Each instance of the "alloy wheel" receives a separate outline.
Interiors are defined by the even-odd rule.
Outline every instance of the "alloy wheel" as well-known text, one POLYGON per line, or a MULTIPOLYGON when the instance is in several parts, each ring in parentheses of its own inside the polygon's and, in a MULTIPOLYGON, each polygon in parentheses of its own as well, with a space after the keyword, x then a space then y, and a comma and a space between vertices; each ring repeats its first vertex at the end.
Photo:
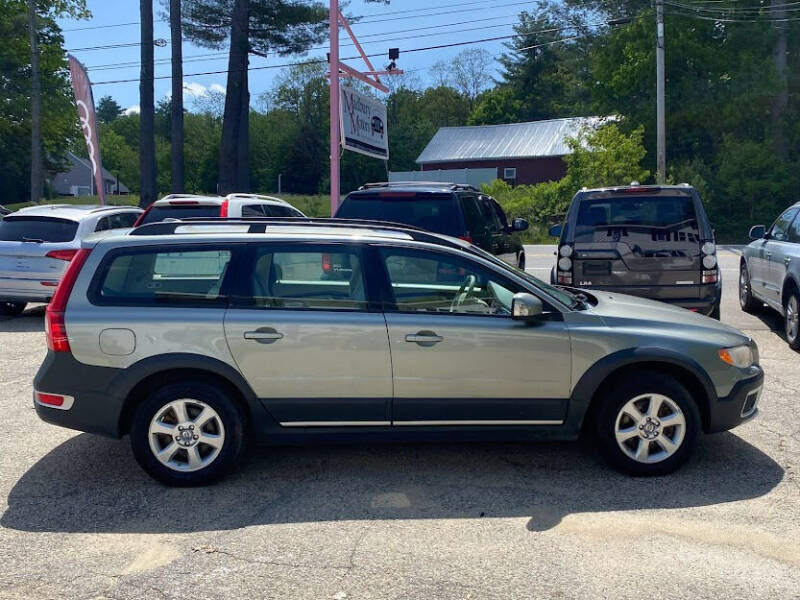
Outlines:
POLYGON ((794 343, 798 336, 798 331, 800 327, 800 316, 798 310, 798 300, 796 295, 793 292, 789 297, 786 305, 785 322, 787 340, 790 344, 794 343))
POLYGON ((201 401, 193 399, 179 399, 168 403, 155 413, 150 423, 148 433, 150 449, 158 461, 170 469, 182 472, 192 472, 207 467, 217 458, 225 442, 225 430, 219 414, 209 405, 201 401))
POLYGON ((619 448, 630 458, 640 463, 651 464, 662 462, 675 454, 682 445, 686 432, 686 418, 678 404, 668 397, 660 394, 644 394, 631 399, 619 410, 615 423, 614 433, 619 448))
POLYGON ((739 287, 739 293, 740 305, 744 308, 748 303, 750 293, 748 276, 746 271, 743 267, 740 272, 739 287))

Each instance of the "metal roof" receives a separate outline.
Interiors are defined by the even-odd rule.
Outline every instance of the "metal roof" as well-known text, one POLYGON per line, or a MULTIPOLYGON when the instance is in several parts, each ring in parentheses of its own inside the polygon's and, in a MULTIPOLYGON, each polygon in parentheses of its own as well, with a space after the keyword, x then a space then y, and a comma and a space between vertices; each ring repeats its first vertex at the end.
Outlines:
POLYGON ((596 127, 607 120, 602 117, 575 117, 523 123, 480 126, 452 127, 440 128, 415 162, 420 164, 516 158, 556 157, 571 154, 571 149, 566 145, 566 140, 577 135, 583 126, 596 127))

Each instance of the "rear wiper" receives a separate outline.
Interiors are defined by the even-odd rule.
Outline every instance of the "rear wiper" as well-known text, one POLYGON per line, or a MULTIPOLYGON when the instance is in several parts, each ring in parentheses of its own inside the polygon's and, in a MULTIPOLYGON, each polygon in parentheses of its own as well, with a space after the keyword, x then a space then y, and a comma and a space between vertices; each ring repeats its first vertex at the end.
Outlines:
POLYGON ((24 235, 21 240, 22 242, 43 243, 45 243, 43 239, 24 237, 24 235))

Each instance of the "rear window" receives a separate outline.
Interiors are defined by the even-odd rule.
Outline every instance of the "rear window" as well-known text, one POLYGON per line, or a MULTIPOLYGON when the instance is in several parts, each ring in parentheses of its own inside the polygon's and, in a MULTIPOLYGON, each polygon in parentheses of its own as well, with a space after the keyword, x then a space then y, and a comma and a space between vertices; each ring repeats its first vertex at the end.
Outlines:
POLYGON ((221 288, 231 257, 231 251, 223 249, 176 252, 140 251, 115 254, 101 271, 93 300, 100 304, 193 306, 216 305, 222 303, 221 288))
POLYGON ((449 194, 421 194, 397 192, 387 192, 382 194, 368 195, 349 195, 335 215, 339 218, 378 220, 407 224, 434 232, 454 236, 463 235, 458 210, 453 196, 449 194))
POLYGON ((64 242, 71 241, 75 238, 79 224, 72 220, 49 217, 21 216, 6 216, 0 222, 0 241, 64 242))
POLYGON ((635 244, 660 243, 694 243, 700 241, 700 232, 693 198, 689 196, 619 196, 604 198, 592 198, 581 201, 579 208, 575 231, 575 241, 588 243, 617 242, 630 242, 635 244))
POLYGON ((145 224, 164 221, 166 219, 183 219, 195 217, 219 217, 221 209, 219 205, 166 205, 164 206, 153 206, 150 211, 146 214, 140 224, 145 224))

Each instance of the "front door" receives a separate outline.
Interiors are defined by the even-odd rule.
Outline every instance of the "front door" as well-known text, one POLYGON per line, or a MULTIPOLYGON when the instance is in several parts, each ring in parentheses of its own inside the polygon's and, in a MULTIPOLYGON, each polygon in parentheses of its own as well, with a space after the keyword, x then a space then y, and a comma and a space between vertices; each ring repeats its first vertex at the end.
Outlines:
POLYGON ((789 229, 800 208, 792 207, 784 212, 776 221, 771 228, 768 242, 765 248, 766 260, 764 267, 767 272, 764 277, 764 294, 766 301, 776 307, 781 305, 781 294, 786 272, 785 259, 790 256, 793 244, 789 243, 789 229))
POLYGON ((354 246, 258 245, 249 250, 249 256, 240 272, 239 292, 226 316, 225 331, 229 347, 239 368, 255 392, 276 420, 284 427, 389 426, 392 390, 391 365, 386 325, 382 312, 370 312, 364 277, 361 248, 354 246))
POLYGON ((514 293, 525 290, 488 267, 451 254, 386 247, 379 250, 380 261, 388 277, 390 301, 386 311, 393 365, 394 391, 393 426, 457 425, 484 426, 501 425, 559 425, 565 417, 570 389, 570 338, 561 313, 552 308, 538 323, 524 324, 510 318, 511 300, 514 293))

